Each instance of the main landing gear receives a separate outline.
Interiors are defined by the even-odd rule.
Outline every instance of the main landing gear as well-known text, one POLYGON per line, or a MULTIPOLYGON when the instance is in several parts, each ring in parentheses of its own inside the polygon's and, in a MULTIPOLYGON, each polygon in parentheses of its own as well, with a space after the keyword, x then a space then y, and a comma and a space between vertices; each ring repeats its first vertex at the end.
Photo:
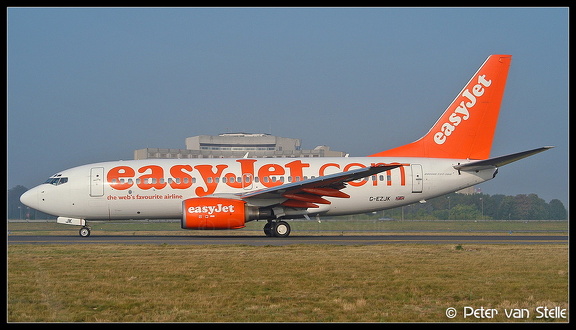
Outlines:
POLYGON ((288 237, 290 233, 291 229, 289 224, 287 222, 281 221, 273 222, 275 221, 268 221, 266 225, 264 227, 264 232, 267 237, 288 237))

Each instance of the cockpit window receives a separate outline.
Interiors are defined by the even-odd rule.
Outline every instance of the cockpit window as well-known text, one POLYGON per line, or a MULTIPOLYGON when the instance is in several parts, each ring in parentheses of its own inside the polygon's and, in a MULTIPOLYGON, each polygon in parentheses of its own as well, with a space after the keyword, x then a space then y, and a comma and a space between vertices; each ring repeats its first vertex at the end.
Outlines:
POLYGON ((69 181, 67 177, 52 177, 48 179, 43 183, 45 183, 54 185, 58 186, 57 185, 63 184, 69 181))

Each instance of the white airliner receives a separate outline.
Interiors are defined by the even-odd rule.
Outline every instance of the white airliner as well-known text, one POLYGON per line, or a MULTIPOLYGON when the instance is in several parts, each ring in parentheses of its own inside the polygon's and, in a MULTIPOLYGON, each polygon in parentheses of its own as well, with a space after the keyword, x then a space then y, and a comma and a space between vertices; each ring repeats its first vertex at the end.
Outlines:
POLYGON ((286 237, 290 234, 290 226, 284 219, 308 218, 312 215, 342 215, 377 211, 420 202, 490 180, 496 176, 499 167, 546 150, 552 147, 544 147, 490 159, 490 152, 511 59, 511 55, 490 55, 426 135, 412 143, 365 157, 311 158, 173 159, 156 159, 104 162, 75 167, 55 174, 42 184, 24 193, 20 200, 27 206, 58 217, 58 223, 82 226, 79 235, 86 237, 90 235, 87 220, 169 219, 181 219, 182 229, 242 229, 247 221, 266 220, 264 232, 267 236, 286 237))

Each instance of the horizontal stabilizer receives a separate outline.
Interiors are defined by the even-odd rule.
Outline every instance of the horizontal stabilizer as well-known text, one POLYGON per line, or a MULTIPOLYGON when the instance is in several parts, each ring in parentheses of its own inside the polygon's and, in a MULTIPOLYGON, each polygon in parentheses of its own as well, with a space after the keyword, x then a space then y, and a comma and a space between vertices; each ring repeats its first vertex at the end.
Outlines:
POLYGON ((545 151, 554 147, 548 146, 535 149, 517 153, 509 155, 492 158, 454 166, 455 170, 470 171, 476 171, 504 166, 505 165, 541 152, 545 151))

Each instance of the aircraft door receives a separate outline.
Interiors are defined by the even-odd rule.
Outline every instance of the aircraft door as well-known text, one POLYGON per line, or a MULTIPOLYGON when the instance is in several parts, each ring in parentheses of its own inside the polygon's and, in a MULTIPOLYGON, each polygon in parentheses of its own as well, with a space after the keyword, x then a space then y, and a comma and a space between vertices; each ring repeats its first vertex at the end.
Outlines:
POLYGON ((412 173, 412 183, 413 187, 412 192, 415 193, 422 193, 423 183, 423 176, 422 165, 420 164, 413 164, 411 165, 412 173))
POLYGON ((104 168, 102 167, 95 167, 90 169, 90 196, 93 197, 100 197, 104 195, 104 168))

